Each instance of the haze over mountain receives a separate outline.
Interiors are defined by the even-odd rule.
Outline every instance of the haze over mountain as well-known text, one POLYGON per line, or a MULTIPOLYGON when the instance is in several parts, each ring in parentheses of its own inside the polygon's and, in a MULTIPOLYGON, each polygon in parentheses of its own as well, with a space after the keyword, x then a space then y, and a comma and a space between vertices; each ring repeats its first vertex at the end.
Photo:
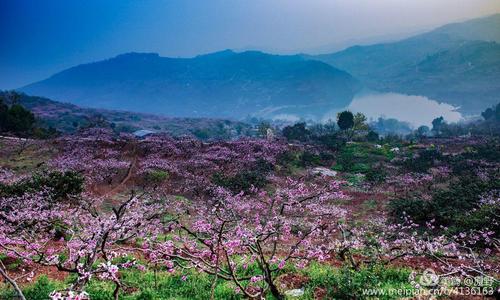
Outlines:
POLYGON ((306 60, 300 56, 289 56, 271 55, 254 51, 238 53, 228 50, 188 59, 160 57, 156 54, 132 53, 122 55, 103 61, 77 66, 61 72, 45 80, 23 87, 21 91, 83 106, 163 114, 171 116, 210 117, 227 117, 239 119, 251 115, 266 117, 285 116, 292 114, 307 117, 319 117, 326 109, 341 108, 349 104, 359 87, 358 82, 345 72, 319 61, 306 60))
POLYGON ((97 0, 54 0, 48 1, 26 0, 0 1, 0 35, 2 43, 0 50, 0 89, 14 89, 46 78, 60 71, 82 63, 97 61, 130 52, 154 52, 166 57, 191 57, 204 53, 211 53, 224 49, 257 50, 279 54, 309 53, 314 54, 333 52, 355 44, 377 43, 397 40, 417 32, 445 24, 500 12, 500 0, 412 0, 405 1, 383 0, 309 0, 263 0, 241 1, 213 0, 209 1, 159 0, 138 1, 134 0, 107 1, 97 0))
POLYGON ((273 55, 256 51, 234 52, 229 50, 188 58, 170 58, 148 53, 128 53, 107 60, 77 66, 58 73, 47 79, 21 88, 23 92, 89 107, 124 110, 187 117, 219 117, 241 119, 250 116, 269 118, 295 119, 299 117, 317 119, 324 118, 326 112, 347 107, 362 85, 378 92, 395 92, 404 94, 424 96, 459 107, 462 114, 477 114, 500 100, 500 13, 491 16, 443 26, 429 32, 395 42, 351 47, 336 53, 315 56, 293 55, 273 55))
POLYGON ((355 46, 336 53, 321 55, 313 57, 339 68, 345 70, 371 88, 379 91, 398 92, 425 96, 461 107, 461 111, 467 113, 478 113, 484 107, 498 103, 500 92, 500 19, 500 13, 492 16, 446 25, 429 32, 396 42, 363 46, 355 46))

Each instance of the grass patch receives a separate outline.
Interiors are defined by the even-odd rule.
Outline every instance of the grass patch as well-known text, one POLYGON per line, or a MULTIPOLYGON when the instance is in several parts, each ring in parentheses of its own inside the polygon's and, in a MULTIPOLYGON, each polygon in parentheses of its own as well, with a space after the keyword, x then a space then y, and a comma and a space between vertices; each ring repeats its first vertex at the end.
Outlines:
MULTIPOLYGON (((326 299, 363 299, 363 289, 378 288, 386 290, 399 288, 410 289, 411 287, 408 281, 410 269, 400 269, 377 266, 366 268, 356 271, 346 268, 337 268, 329 265, 314 263, 304 269, 298 269, 289 263, 282 271, 283 274, 296 274, 308 278, 304 285, 304 295, 296 299, 314 299, 315 292, 322 290, 326 299)), ((144 272, 134 269, 120 272, 123 288, 120 292, 120 299, 131 300, 174 299, 178 300, 197 299, 209 299, 213 277, 205 274, 192 271, 185 273, 170 273, 163 271, 154 272, 150 271, 144 272)), ((57 289, 62 289, 68 286, 68 282, 60 282, 51 280, 44 276, 40 276, 36 282, 24 286, 23 291, 28 299, 39 300, 49 299, 48 294, 57 289)), ((100 281, 92 279, 86 289, 92 300, 111 300, 114 287, 113 283, 100 281)), ((219 280, 215 290, 215 299, 245 299, 241 293, 237 293, 233 284, 223 280, 219 280)), ((15 299, 15 294, 9 286, 2 284, 0 288, 0 299, 15 299)), ((273 299, 271 295, 267 295, 265 299, 273 299)), ((381 299, 395 299, 389 297, 381 299)))
MULTIPOLYGON (((407 289, 412 288, 408 280, 409 275, 411 271, 408 269, 399 269, 377 266, 366 268, 356 271, 346 268, 337 268, 330 266, 318 264, 313 264, 301 272, 308 277, 309 281, 306 286, 304 296, 300 299, 314 299, 314 293, 319 289, 323 290, 326 299, 362 299, 367 297, 363 295, 363 289, 378 288, 385 290, 402 288, 407 289)), ((395 297, 382 297, 381 299, 398 299, 395 297)))

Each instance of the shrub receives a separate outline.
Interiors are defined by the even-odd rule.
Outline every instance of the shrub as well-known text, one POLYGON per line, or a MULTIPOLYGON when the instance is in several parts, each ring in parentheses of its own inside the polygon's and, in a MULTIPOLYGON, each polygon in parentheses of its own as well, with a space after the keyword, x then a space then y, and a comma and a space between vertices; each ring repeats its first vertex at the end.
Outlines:
POLYGON ((366 137, 367 141, 372 142, 378 142, 379 140, 379 134, 372 130, 370 131, 369 131, 366 137))
POLYGON ((435 149, 428 149, 421 151, 415 156, 409 159, 408 159, 403 162, 404 167, 409 171, 416 172, 426 172, 430 168, 434 166, 436 161, 442 159, 441 153, 435 149))
POLYGON ((250 193, 252 187, 261 188, 265 186, 268 182, 267 178, 267 174, 273 169, 273 165, 264 160, 258 159, 251 170, 244 170, 240 172, 233 176, 227 176, 219 172, 215 173, 212 177, 212 182, 217 185, 225 188, 235 193, 238 193, 242 191, 246 193, 250 193))
POLYGON ((408 214, 415 223, 422 224, 430 220, 429 215, 429 211, 430 207, 428 202, 421 199, 394 199, 389 202, 388 207, 390 215, 394 218, 396 222, 404 221, 404 217, 408 214))
POLYGON ((500 232, 500 224, 498 221, 498 217, 500 214, 500 206, 491 204, 492 205, 484 205, 467 213, 458 215, 456 216, 454 225, 450 229, 450 233, 457 233, 467 231, 483 229, 488 228, 488 229, 498 233, 500 232))
POLYGON ((472 150, 464 155, 464 158, 469 159, 482 160, 480 159, 496 162, 500 162, 500 144, 496 141, 491 141, 487 143, 474 146, 472 150))
POLYGON ((356 163, 351 167, 350 171, 356 173, 360 173, 364 174, 370 170, 370 166, 368 164, 362 163, 356 163))
POLYGON ((306 123, 297 123, 292 126, 287 126, 283 128, 282 133, 284 137, 288 140, 306 141, 311 133, 306 129, 306 123))
POLYGON ((4 122, 5 129, 12 132, 17 133, 25 133, 31 130, 35 122, 35 119, 33 113, 26 109, 22 106, 18 104, 13 104, 9 109, 6 115, 6 119, 4 122))
POLYGON ((317 155, 308 151, 304 151, 300 156, 301 163, 300 161, 300 163, 302 167, 319 165, 321 164, 321 160, 322 160, 320 155, 317 155))
POLYGON ((254 171, 245 170, 233 176, 226 176, 221 173, 215 173, 212 177, 212 182, 217 185, 225 188, 230 190, 235 193, 238 193, 242 191, 246 193, 249 193, 252 187, 260 188, 265 186, 267 184, 267 180, 265 175, 254 171))
POLYGON ((80 194, 83 190, 84 179, 82 175, 76 172, 70 171, 63 172, 55 171, 48 173, 39 173, 35 174, 30 178, 16 182, 10 185, 0 183, 0 196, 5 197, 20 196, 26 193, 33 193, 45 190, 49 191, 54 199, 59 200, 80 194))
POLYGON ((345 146, 346 142, 344 138, 342 137, 337 133, 332 133, 334 134, 328 134, 315 137, 315 139, 318 143, 327 147, 328 149, 333 150, 338 150, 345 146))
POLYGON ((298 165, 299 163, 300 154, 298 152, 292 151, 287 151, 285 152, 284 152, 277 157, 278 164, 283 166, 294 165, 298 165))
POLYGON ((326 152, 321 152, 318 154, 305 150, 307 151, 288 151, 283 153, 279 155, 277 161, 277 165, 281 166, 290 167, 303 168, 309 166, 313 166, 322 165, 326 162, 330 163, 335 157, 332 153, 326 152))
POLYGON ((370 167, 365 173, 365 179, 370 182, 375 183, 381 183, 385 181, 387 174, 385 170, 381 167, 370 167))
POLYGON ((500 189, 500 182, 494 179, 488 180, 484 180, 475 175, 467 174, 469 175, 460 176, 456 182, 452 182, 449 187, 440 189, 434 192, 431 200, 411 199, 396 199, 391 201, 388 206, 390 214, 397 220, 400 221, 407 215, 416 223, 423 225, 431 220, 435 220, 434 225, 442 225, 450 228, 450 232, 454 233, 471 230, 479 230, 499 225, 494 225, 495 211, 490 207, 484 207, 480 205, 480 195, 484 194, 491 191, 500 189))
POLYGON ((164 181, 168 178, 169 174, 165 171, 161 170, 151 170, 145 174, 145 181, 149 184, 156 185, 164 181))
POLYGON ((355 161, 355 158, 353 152, 349 151, 342 151, 339 155, 337 159, 337 164, 340 165, 339 168, 344 171, 350 171, 354 165, 355 161))

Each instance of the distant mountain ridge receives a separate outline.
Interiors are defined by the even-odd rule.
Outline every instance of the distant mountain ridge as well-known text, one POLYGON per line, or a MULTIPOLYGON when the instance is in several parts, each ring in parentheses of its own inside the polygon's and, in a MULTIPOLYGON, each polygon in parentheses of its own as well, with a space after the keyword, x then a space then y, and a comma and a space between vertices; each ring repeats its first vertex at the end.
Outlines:
POLYGON ((348 72, 370 88, 381 91, 406 93, 426 96, 461 107, 461 111, 467 113, 478 113, 483 108, 497 103, 500 89, 500 48, 498 44, 500 40, 500 14, 459 23, 449 24, 428 32, 396 42, 371 45, 367 46, 355 46, 336 53, 313 56, 309 58, 320 60, 348 72))
POLYGON ((76 66, 58 73, 45 80, 22 87, 21 91, 87 107, 124 110, 184 117, 215 117, 241 119, 251 116, 267 118, 290 118, 321 119, 325 112, 346 107, 362 86, 381 92, 395 92, 423 96, 460 107, 460 112, 467 114, 478 114, 482 109, 498 103, 500 91, 500 14, 442 26, 434 30, 395 42, 351 47, 339 52, 321 55, 273 55, 255 51, 236 52, 229 50, 188 58, 170 58, 151 53, 127 53, 107 60, 76 66))
POLYGON ((270 118, 276 115, 291 114, 303 117, 319 116, 327 110, 333 107, 341 108, 349 104, 359 87, 359 83, 350 75, 323 62, 307 60, 298 55, 291 56, 273 55, 252 51, 238 53, 228 50, 190 58, 169 58, 149 53, 128 53, 103 61, 81 65, 60 72, 47 79, 19 89, 27 94, 43 96, 84 106, 162 114, 172 116, 242 118, 250 115, 270 118))

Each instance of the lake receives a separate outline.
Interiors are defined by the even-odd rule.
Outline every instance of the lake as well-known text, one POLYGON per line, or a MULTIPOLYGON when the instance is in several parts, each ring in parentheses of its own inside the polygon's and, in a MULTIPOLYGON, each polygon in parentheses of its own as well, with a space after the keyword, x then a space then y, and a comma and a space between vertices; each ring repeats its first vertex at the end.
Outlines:
MULTIPOLYGON (((442 116, 448 122, 457 122, 463 119, 462 115, 457 111, 457 107, 445 103, 441 103, 423 96, 418 96, 393 93, 363 92, 355 96, 353 100, 349 106, 345 108, 353 112, 361 112, 367 116, 368 120, 372 119, 375 120, 380 117, 389 118, 393 118, 410 123, 415 128, 421 125, 431 126, 432 119, 442 116)), ((322 120, 334 119, 338 110, 328 112, 322 120)))

